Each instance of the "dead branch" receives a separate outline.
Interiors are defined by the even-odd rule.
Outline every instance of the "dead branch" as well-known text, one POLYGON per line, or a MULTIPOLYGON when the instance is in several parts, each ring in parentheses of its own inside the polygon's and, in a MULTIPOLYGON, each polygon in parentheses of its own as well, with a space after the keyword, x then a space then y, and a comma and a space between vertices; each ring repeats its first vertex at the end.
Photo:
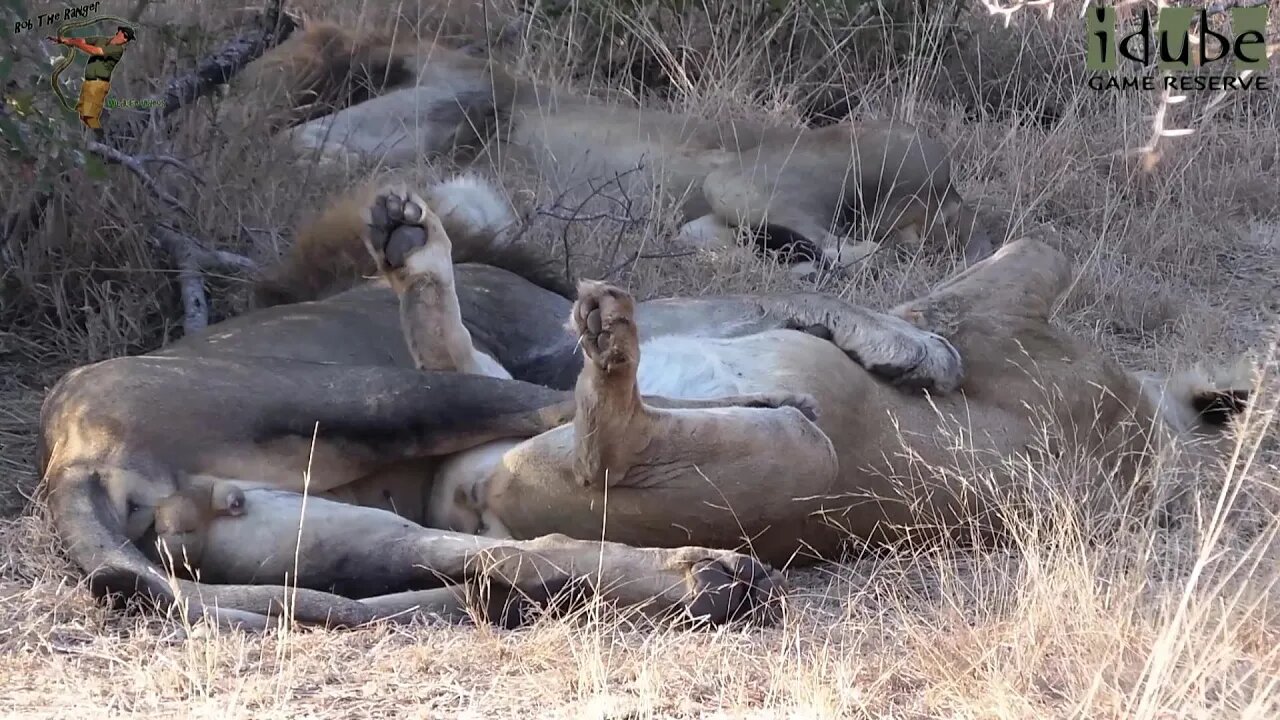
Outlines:
POLYGON ((198 258, 200 267, 208 270, 221 269, 234 269, 250 274, 257 273, 260 269, 259 265, 250 258, 233 252, 213 249, 202 249, 198 258))
MULTIPOLYGON (((195 216, 186 205, 162 188, 158 182, 153 178, 143 165, 143 161, 136 157, 124 153, 111 147, 95 141, 91 141, 85 146, 89 151, 110 163, 123 166, 130 170, 149 191, 172 210, 179 212, 191 220, 195 220, 195 216)), ((176 159, 168 158, 171 162, 181 165, 176 159)))
MULTIPOLYGON (((183 330, 189 335, 208 326, 208 301, 203 282, 203 274, 206 270, 228 268, 251 272, 258 271, 257 264, 247 257, 226 251, 205 249, 193 238, 164 223, 158 223, 152 226, 151 234, 155 242, 167 254, 178 271, 184 312, 183 330)), ((193 220, 195 216, 188 207, 166 190, 143 166, 143 160, 97 142, 90 142, 86 149, 107 161, 127 168, 151 194, 170 210, 178 212, 193 220)), ((166 156, 148 156, 153 162, 166 162, 182 166, 181 162, 166 156)))
POLYGON ((294 17, 282 9, 283 0, 273 0, 267 4, 262 23, 257 27, 228 41, 211 55, 204 59, 189 73, 173 78, 167 83, 165 91, 151 100, 164 103, 158 113, 160 118, 165 118, 196 99, 209 93, 216 87, 227 83, 244 67, 262 55, 265 51, 286 39, 299 26, 294 17))
POLYGON ((170 258, 177 269, 184 313, 183 323, 184 331, 188 335, 202 330, 208 326, 208 299, 204 284, 204 275, 207 271, 225 268, 231 268, 253 273, 258 271, 258 265, 250 259, 232 252, 206 249, 193 237, 164 224, 156 224, 151 232, 153 238, 170 258))
POLYGON ((137 161, 144 165, 153 163, 168 165, 177 168, 183 172, 197 184, 201 185, 205 184, 204 179, 189 165, 171 156, 165 155, 144 154, 133 156, 137 161))
POLYGON ((208 326, 208 300, 203 281, 203 277, 196 254, 193 249, 195 245, 194 239, 158 224, 151 232, 171 258, 178 270, 184 313, 183 324, 184 334, 189 335, 200 331, 208 326))

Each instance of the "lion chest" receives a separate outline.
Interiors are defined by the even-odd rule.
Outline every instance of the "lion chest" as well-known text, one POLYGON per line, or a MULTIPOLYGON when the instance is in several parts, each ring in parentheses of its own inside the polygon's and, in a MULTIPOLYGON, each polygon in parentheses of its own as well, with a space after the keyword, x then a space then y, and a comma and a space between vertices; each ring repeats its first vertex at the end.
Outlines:
POLYGON ((807 392, 812 378, 811 366, 816 358, 808 346, 812 343, 827 345, 825 341, 795 331, 777 330, 738 338, 718 339, 678 336, 661 336, 652 338, 642 344, 637 379, 642 394, 685 399, 703 399, 766 392, 807 392))

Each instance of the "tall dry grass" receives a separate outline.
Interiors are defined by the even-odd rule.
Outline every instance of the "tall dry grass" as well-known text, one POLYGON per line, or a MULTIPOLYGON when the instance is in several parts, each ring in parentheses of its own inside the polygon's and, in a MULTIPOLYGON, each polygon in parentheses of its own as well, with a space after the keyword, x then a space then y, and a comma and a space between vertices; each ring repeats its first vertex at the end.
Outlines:
MULTIPOLYGON (((1266 369, 1262 390, 1223 467, 1187 471, 1172 457, 1156 465, 1149 479, 1174 497, 1167 515, 1112 518, 1106 533, 1077 489, 1088 468, 1068 457, 1025 464, 1026 487, 1040 488, 1038 503, 1021 511, 1012 544, 998 549, 852 550, 847 562, 790 573, 798 591, 781 628, 652 633, 603 612, 506 633, 487 628, 381 627, 343 633, 282 630, 259 637, 178 628, 161 618, 118 613, 93 603, 62 556, 39 508, 0 521, 0 699, 6 715, 61 718, 84 714, 234 717, 928 717, 1277 718, 1280 458, 1275 429, 1275 314, 1280 308, 1280 226, 1274 168, 1280 152, 1280 104, 1273 93, 1235 101, 1192 136, 1168 142, 1157 173, 1144 174, 1131 151, 1148 141, 1155 98, 1137 94, 1100 95, 1081 85, 1079 23, 1067 12, 1050 21, 1025 10, 1008 29, 980 12, 961 13, 959 31, 940 23, 903 40, 919 59, 893 67, 868 33, 846 33, 812 13, 742 36, 723 30, 737 3, 708 9, 717 21, 625 16, 625 36, 604 37, 573 11, 505 52, 519 69, 623 102, 636 97, 704 115, 766 116, 798 122, 818 104, 843 103, 855 118, 905 117, 952 144, 961 191, 984 207, 994 230, 1037 234, 1073 258, 1077 274, 1054 319, 1135 367, 1159 370, 1257 349, 1266 369)), ((0 472, 11 511, 31 488, 34 424, 43 389, 72 365, 156 347, 181 332, 174 279, 144 231, 159 210, 126 172, 112 167, 110 187, 76 172, 61 180, 43 225, 6 254, 0 313, 0 472)), ((290 163, 252 129, 219 126, 206 103, 184 115, 174 150, 203 176, 204 185, 165 175, 200 220, 192 230, 208 243, 268 262, 327 193, 357 178, 290 163)), ((742 251, 637 260, 614 277, 640 295, 782 288, 797 282, 742 251)), ((216 42, 232 3, 173 0, 147 9, 155 23, 185 33, 187 46, 144 41, 119 71, 112 93, 144 95, 159 78, 216 42)), ((672 222, 658 207, 637 228, 541 225, 530 237, 592 277, 635 248, 663 256, 672 222)), ((919 293, 954 269, 949 257, 885 255, 836 292, 882 307, 919 293)), ((388 24, 388 5, 299 1, 304 10, 350 22, 388 24)), ((243 311, 247 277, 210 277, 213 320, 243 311)), ((0 196, 10 206, 30 197, 30 180, 51 158, 30 168, 0 167, 0 196)), ((1199 97, 1191 97, 1175 120, 1194 124, 1199 97)), ((401 6, 407 16, 430 15, 430 7, 401 6)))

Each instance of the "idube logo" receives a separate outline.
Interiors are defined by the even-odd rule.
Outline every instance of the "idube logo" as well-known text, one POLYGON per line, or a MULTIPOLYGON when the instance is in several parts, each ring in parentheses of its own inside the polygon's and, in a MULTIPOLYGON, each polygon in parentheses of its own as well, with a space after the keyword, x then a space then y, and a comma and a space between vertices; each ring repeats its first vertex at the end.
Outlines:
POLYGON ((1159 9, 1154 24, 1151 11, 1144 7, 1135 14, 1137 22, 1120 27, 1115 7, 1093 6, 1086 10, 1086 67, 1089 71, 1110 73, 1091 77, 1088 84, 1095 90, 1120 89, 1152 90, 1166 88, 1179 91, 1269 89, 1270 78, 1260 73, 1268 68, 1267 35, 1268 9, 1266 5, 1230 8, 1230 31, 1212 30, 1209 12, 1203 8, 1167 7, 1159 9), (1154 65, 1163 75, 1119 75, 1123 61, 1126 69, 1140 72, 1154 65), (1217 74, 1181 74, 1196 68, 1219 70, 1217 74))

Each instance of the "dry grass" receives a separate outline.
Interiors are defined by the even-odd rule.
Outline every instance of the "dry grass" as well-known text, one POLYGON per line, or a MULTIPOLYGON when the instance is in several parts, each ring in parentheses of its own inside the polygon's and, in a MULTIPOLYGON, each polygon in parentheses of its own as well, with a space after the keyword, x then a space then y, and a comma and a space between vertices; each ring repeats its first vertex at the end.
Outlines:
MULTIPOLYGON (((1280 716, 1280 594, 1280 503, 1274 391, 1261 397, 1229 471, 1166 479, 1186 491, 1167 525, 1142 524, 1101 541, 1074 519, 1081 499, 1059 495, 1031 516, 1009 549, 866 554, 842 564, 792 573, 800 593, 782 628, 689 633, 640 631, 607 617, 541 622, 518 632, 424 626, 337 633, 284 630, 263 637, 181 632, 162 620, 100 608, 79 586, 39 510, 18 515, 16 498, 33 487, 34 426, 43 389, 72 365, 156 347, 175 333, 176 291, 142 231, 155 209, 123 170, 113 170, 110 190, 79 174, 63 180, 47 223, 11 255, 0 313, 0 498, 11 511, 0 523, 0 701, 9 715, 63 717, 88 714, 236 717, 944 717, 1263 718, 1280 716)), ((1169 146, 1158 173, 1144 176, 1123 152, 1147 142, 1152 98, 1130 94, 1101 97, 1079 84, 1079 21, 1036 22, 1026 14, 1008 31, 982 18, 966 19, 976 38, 945 65, 883 75, 867 54, 826 53, 827 77, 839 79, 856 117, 905 116, 952 143, 963 193, 982 202, 1010 232, 1036 232, 1074 258, 1078 275, 1056 318, 1131 365, 1159 369, 1271 346, 1280 304, 1280 230, 1274 164, 1280 157, 1280 104, 1273 93, 1222 113, 1197 134, 1169 146), (1047 129, 1036 120, 1048 107, 1059 119, 1047 129)), ((195 110, 178 134, 177 148, 206 178, 203 191, 173 180, 201 221, 200 237, 265 261, 330 190, 352 180, 286 164, 259 137, 210 125, 207 111, 195 110)), ((687 28, 674 40, 648 21, 632 25, 631 41, 679 61, 678 44, 703 47, 696 77, 672 71, 664 100, 697 113, 800 115, 794 89, 761 50, 769 45, 687 28)), ((642 295, 781 287, 793 282, 745 253, 639 261, 617 278, 642 295)), ((887 258, 839 291, 877 306, 908 298, 952 270, 945 259, 887 258)), ((661 254, 666 223, 656 214, 615 249, 610 228, 572 228, 573 265, 597 275, 635 247, 661 254)), ((592 57, 590 37, 561 27, 541 52, 518 58, 525 70, 598 86, 573 58, 592 57)), ((175 62, 172 52, 144 39, 143 54, 122 65, 112 93, 140 95, 175 62)), ((212 28, 226 4, 171 1, 149 10, 212 28)), ((219 278, 209 284, 215 319, 244 308, 243 278, 219 278)), ((1067 460, 1028 468, 1028 482, 1053 484, 1077 471, 1067 460)), ((0 196, 13 205, 27 198, 27 184, 7 167, 0 169, 0 196)), ((372 4, 309 8, 380 23, 372 4)), ((536 240, 562 253, 560 230, 549 224, 536 240)), ((195 54, 214 38, 201 36, 179 56, 195 54)))

